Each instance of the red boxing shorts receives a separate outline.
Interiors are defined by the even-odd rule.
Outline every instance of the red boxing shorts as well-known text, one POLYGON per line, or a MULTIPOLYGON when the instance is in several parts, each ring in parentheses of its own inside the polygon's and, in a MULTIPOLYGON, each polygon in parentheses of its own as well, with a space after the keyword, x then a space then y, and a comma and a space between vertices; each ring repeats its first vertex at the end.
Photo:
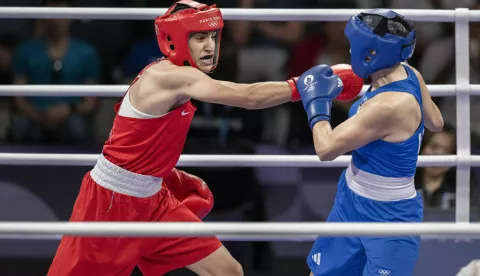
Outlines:
MULTIPOLYGON (((106 238, 63 236, 55 257, 48 273, 49 276, 81 276, 92 275, 113 276, 130 275, 137 264, 144 276, 159 276, 176 269, 188 266, 208 256, 221 247, 221 242, 215 237, 181 237, 135 238, 111 237, 106 238)), ((88 172, 82 182, 81 188, 75 204, 70 221, 74 222, 83 221, 141 222, 156 221, 179 222, 202 222, 192 212, 183 205, 164 187, 153 196, 145 198, 134 197, 112 192, 95 183, 88 172)))

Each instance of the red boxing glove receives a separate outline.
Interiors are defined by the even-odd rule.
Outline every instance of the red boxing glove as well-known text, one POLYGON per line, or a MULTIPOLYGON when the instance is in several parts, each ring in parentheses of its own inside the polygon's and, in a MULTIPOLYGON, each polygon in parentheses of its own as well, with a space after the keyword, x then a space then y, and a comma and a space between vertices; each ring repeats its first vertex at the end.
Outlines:
POLYGON ((173 195, 199 218, 202 219, 212 210, 214 202, 213 195, 204 181, 198 177, 174 168, 164 179, 164 184, 170 191, 173 195))
POLYGON ((362 78, 356 75, 353 71, 351 65, 347 64, 338 64, 330 67, 333 69, 334 74, 338 75, 344 84, 344 88, 342 92, 338 95, 336 99, 343 101, 349 101, 357 97, 361 91, 364 83, 362 78))
POLYGON ((301 97, 296 86, 297 80, 298 82, 298 77, 294 77, 288 80, 287 81, 287 82, 292 90, 292 100, 290 101, 295 102, 301 100, 301 97))

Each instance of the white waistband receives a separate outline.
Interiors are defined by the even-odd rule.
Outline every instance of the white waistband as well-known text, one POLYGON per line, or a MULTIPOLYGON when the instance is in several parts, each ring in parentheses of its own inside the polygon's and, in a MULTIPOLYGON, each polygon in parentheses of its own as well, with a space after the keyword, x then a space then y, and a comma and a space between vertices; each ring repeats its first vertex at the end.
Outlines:
POLYGON ((152 196, 160 191, 162 184, 162 178, 134 173, 124 169, 110 162, 101 154, 94 168, 91 170, 90 175, 97 184, 105 188, 121 194, 143 198, 152 196))
POLYGON ((386 177, 372 174, 359 169, 351 162, 345 174, 347 184, 353 192, 359 195, 373 200, 382 201, 395 201, 412 198, 416 197, 416 191, 414 183, 414 177, 386 177))

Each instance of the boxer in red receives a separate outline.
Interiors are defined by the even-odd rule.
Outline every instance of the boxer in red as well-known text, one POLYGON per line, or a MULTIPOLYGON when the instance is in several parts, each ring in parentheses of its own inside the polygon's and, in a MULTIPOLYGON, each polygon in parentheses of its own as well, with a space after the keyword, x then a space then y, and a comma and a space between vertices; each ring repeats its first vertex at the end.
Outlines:
MULTIPOLYGON (((216 67, 219 55, 221 33, 224 23, 219 9, 192 1, 179 1, 167 10, 166 14, 157 18, 154 23, 159 45, 166 58, 157 61, 147 66, 134 80, 120 103, 115 106, 116 115, 110 135, 94 168, 85 175, 73 211, 70 221, 181 222, 199 222, 213 207, 213 196, 206 184, 199 178, 175 168, 182 152, 192 118, 196 109, 190 101, 192 99, 250 109, 265 108, 300 99, 295 83, 297 78, 282 82, 266 82, 250 84, 242 84, 213 80, 207 74, 216 67)), ((107 237, 103 238, 64 236, 48 273, 51 276, 75 276, 98 275, 106 276, 129 275, 137 265, 145 276, 159 276, 177 268, 186 267, 198 275, 225 276, 243 275, 242 267, 230 254, 216 237, 179 237, 133 238, 107 237)), ((361 79, 355 76, 349 66, 336 66, 336 72, 348 86, 339 98, 344 99, 354 98, 360 91, 363 83, 361 79)))

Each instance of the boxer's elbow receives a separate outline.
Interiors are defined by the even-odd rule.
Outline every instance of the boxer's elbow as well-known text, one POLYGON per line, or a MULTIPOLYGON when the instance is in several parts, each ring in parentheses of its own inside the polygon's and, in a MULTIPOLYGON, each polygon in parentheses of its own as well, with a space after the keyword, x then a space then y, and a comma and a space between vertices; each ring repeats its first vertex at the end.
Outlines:
POLYGON ((430 101, 430 105, 426 105, 425 112, 424 110, 425 116, 425 126, 429 131, 434 132, 439 132, 443 130, 444 124, 444 120, 442 115, 440 111, 433 101, 430 101))
POLYGON ((426 124, 427 129, 432 132, 439 132, 443 130, 444 125, 444 121, 442 116, 439 116, 439 117, 432 120, 426 124))
POLYGON ((320 160, 321 161, 331 161, 338 157, 336 153, 331 146, 327 145, 323 146, 319 146, 315 148, 316 153, 320 160))
POLYGON ((325 161, 333 161, 337 157, 339 157, 331 153, 323 152, 322 153, 318 152, 317 151, 318 158, 319 156, 320 161, 324 162, 325 161))
POLYGON ((314 148, 317 155, 321 161, 330 161, 336 158, 338 154, 338 147, 335 140, 331 135, 332 130, 330 125, 328 121, 321 121, 316 123, 312 129, 314 144, 314 148))

